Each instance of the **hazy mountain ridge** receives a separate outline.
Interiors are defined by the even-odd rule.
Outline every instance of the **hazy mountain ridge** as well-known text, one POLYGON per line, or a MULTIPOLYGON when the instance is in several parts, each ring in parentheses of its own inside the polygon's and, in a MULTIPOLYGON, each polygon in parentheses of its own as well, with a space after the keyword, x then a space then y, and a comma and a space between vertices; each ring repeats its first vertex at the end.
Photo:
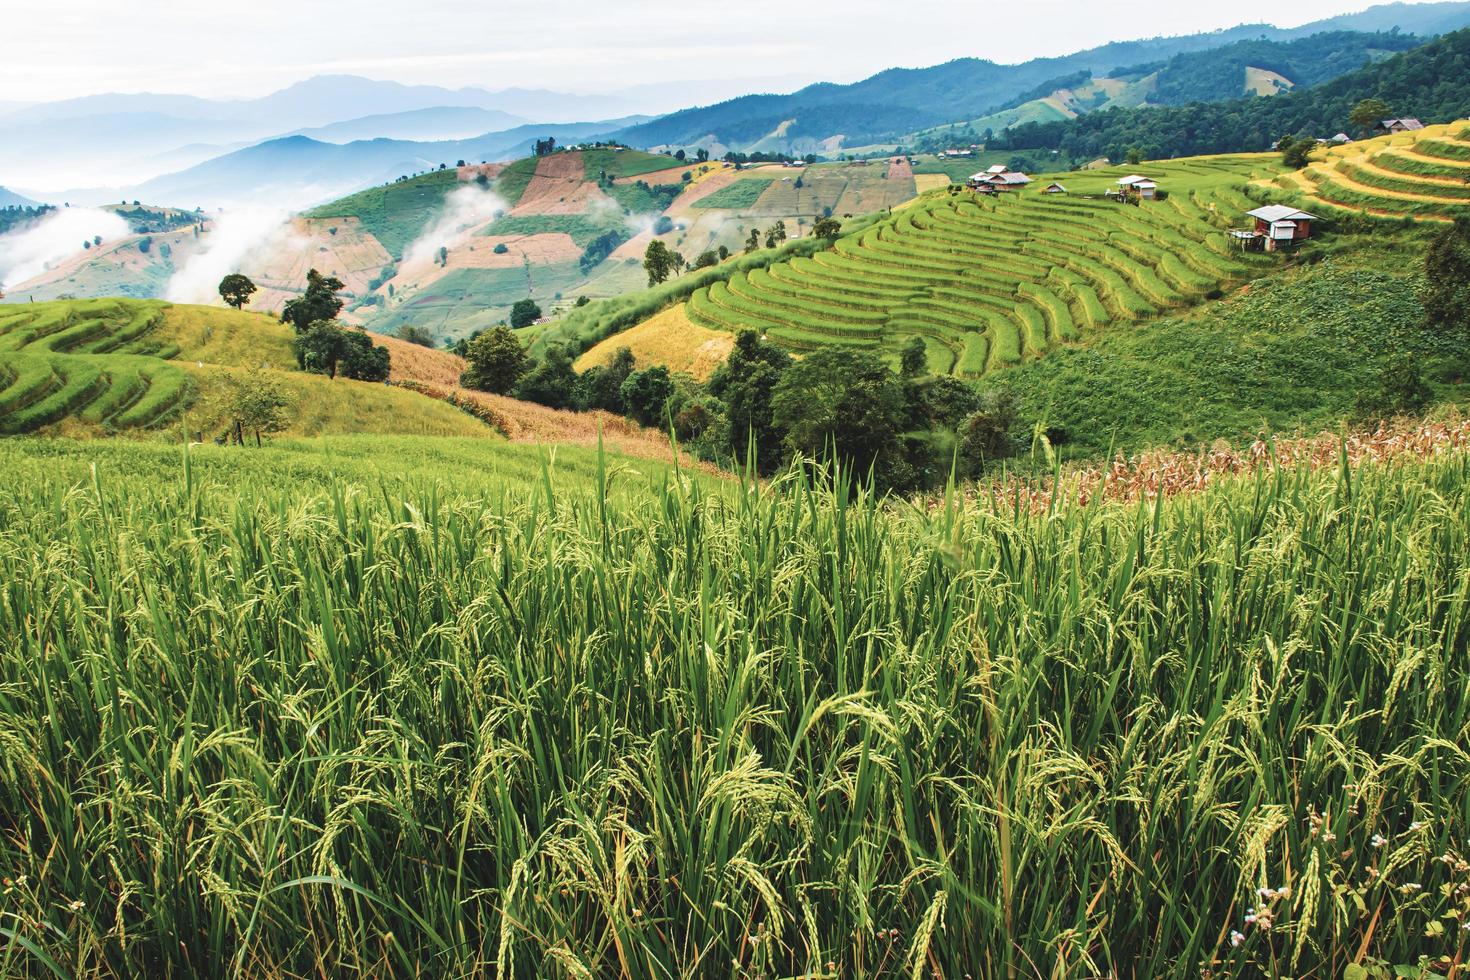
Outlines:
POLYGON ((1098 75, 1249 41, 1291 42, 1330 30, 1394 30, 1427 37, 1470 24, 1470 2, 1421 5, 1398 4, 1288 29, 1264 25, 1245 25, 1213 33, 1112 43, 1063 57, 1036 59, 1012 66, 978 59, 960 59, 928 68, 893 68, 851 85, 817 84, 788 95, 751 95, 710 106, 684 110, 615 134, 631 144, 648 147, 682 145, 739 148, 784 124, 788 139, 816 143, 840 135, 847 146, 903 135, 928 126, 979 118, 1056 79, 1086 71, 1098 75))

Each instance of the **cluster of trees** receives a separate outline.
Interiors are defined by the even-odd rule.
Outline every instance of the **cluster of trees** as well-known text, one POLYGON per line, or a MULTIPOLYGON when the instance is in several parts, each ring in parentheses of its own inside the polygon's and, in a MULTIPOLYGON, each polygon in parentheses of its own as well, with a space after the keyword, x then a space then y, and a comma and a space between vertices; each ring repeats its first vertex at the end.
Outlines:
POLYGON ((13 205, 5 207, 0 207, 0 234, 25 225, 42 217, 56 209, 51 205, 26 206, 13 205))
POLYGON ((280 318, 292 326, 296 334, 294 345, 299 367, 303 370, 326 374, 330 379, 340 375, 350 379, 368 381, 387 381, 390 371, 390 353, 386 347, 375 345, 364 330, 344 327, 336 320, 344 302, 336 295, 345 285, 337 278, 323 275, 313 268, 308 274, 307 286, 302 295, 287 302, 280 318))
POLYGON ((534 362, 511 329, 499 327, 474 337, 463 349, 468 365, 460 381, 466 387, 503 394, 557 408, 608 411, 629 417, 643 426, 666 427, 701 457, 736 466, 749 460, 764 475, 778 470, 794 455, 829 462, 872 476, 880 490, 909 491, 942 484, 956 463, 961 476, 975 474, 985 462, 1014 454, 1015 400, 1005 391, 983 395, 961 379, 928 375, 924 341, 915 337, 905 349, 897 373, 873 353, 836 347, 821 349, 798 360, 752 331, 740 333, 728 360, 704 385, 659 365, 638 370, 633 354, 623 347, 608 364, 576 374, 570 349, 553 344, 534 362))
POLYGON ((1108 157, 1122 160, 1132 149, 1145 159, 1265 149, 1284 132, 1329 136, 1351 124, 1352 109, 1368 98, 1379 99, 1395 113, 1415 115, 1427 123, 1452 120, 1470 114, 1470 91, 1460 82, 1470 71, 1470 31, 1460 31, 1316 86, 1266 98, 1254 96, 1219 102, 1198 102, 1187 105, 1104 110, 1065 121, 1027 124, 1002 131, 990 142, 989 149, 1054 149, 1074 158, 1108 157))
POLYGON ((119 208, 116 213, 125 220, 133 232, 141 234, 166 232, 198 223, 197 213, 160 208, 152 208, 140 205, 135 199, 128 209, 119 208))

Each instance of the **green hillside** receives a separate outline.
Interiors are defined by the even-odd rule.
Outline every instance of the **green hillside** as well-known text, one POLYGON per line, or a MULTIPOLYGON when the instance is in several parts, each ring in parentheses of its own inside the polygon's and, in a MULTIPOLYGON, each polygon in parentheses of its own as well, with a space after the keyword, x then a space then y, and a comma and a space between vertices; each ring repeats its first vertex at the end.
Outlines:
POLYGON ((444 198, 458 185, 457 171, 441 170, 367 189, 321 206, 306 213, 309 218, 354 217, 396 258, 401 258, 404 248, 415 240, 443 205, 444 198))
POLYGON ((1018 363, 1091 330, 1193 304, 1259 272, 1263 260, 1232 249, 1223 229, 1254 205, 1241 190, 1251 175, 1272 170, 1272 163, 1258 158, 1218 158, 1150 165, 1145 170, 1169 190, 1168 199, 1130 208, 1099 196, 1126 171, 1112 170, 1063 175, 1069 195, 1040 194, 1050 177, 993 201, 947 192, 932 193, 860 235, 847 235, 830 251, 742 274, 693 294, 688 315, 702 325, 734 331, 754 327, 797 351, 834 343, 894 352, 914 335, 925 339, 933 369, 972 377, 1018 363))
POLYGON ((1254 280, 1247 292, 1127 329, 1101 331, 1076 344, 983 379, 984 390, 1013 392, 1019 405, 1021 432, 1045 431, 1068 458, 1095 458, 1159 447, 1193 448, 1223 439, 1236 446, 1271 433, 1335 429, 1354 417, 1361 397, 1376 390, 1392 356, 1411 353, 1438 400, 1464 402, 1470 390, 1462 381, 1463 366, 1453 340, 1436 338, 1422 330, 1421 266, 1403 258, 1423 252, 1423 236, 1410 229, 1336 249, 1325 260, 1254 280))

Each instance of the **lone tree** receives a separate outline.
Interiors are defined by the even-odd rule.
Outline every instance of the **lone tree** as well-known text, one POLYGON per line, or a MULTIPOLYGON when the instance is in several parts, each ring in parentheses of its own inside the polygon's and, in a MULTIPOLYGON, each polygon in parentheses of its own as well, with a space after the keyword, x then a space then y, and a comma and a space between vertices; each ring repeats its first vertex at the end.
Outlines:
POLYGON ((1310 154, 1316 147, 1316 140, 1305 136, 1299 138, 1288 135, 1283 137, 1278 144, 1284 165, 1297 170, 1305 168, 1309 162, 1310 154))
POLYGON ((1365 133, 1371 132, 1373 127, 1387 117, 1391 111, 1389 106, 1384 100, 1375 97, 1362 100, 1355 105, 1349 115, 1349 122, 1365 133))
POLYGON ((841 222, 829 216, 818 219, 813 228, 813 233, 815 237, 826 239, 830 241, 839 237, 841 230, 841 222))
POLYGON ((528 298, 516 302, 512 307, 509 321, 512 328, 520 329, 536 323, 542 317, 542 310, 532 299, 528 298))
POLYGON ((748 254, 755 252, 760 248, 760 233, 758 228, 752 228, 745 242, 745 253, 748 254))
POLYGON ((1436 234, 1425 255, 1426 286, 1422 298, 1425 314, 1425 327, 1457 338, 1463 343, 1470 340, 1470 219, 1460 218, 1436 234))
POLYGON ((279 383, 267 373, 258 368, 241 377, 227 378, 221 406, 221 411, 229 426, 228 438, 238 445, 245 445, 245 433, 252 433, 257 447, 262 446, 262 436, 282 431, 288 426, 287 409, 290 403, 279 383))
POLYGON ((243 308, 249 301, 251 296, 257 291, 257 287, 245 274, 233 273, 224 277, 219 284, 218 291, 225 303, 238 310, 243 308))
POLYGON ((337 278, 324 276, 312 268, 308 273, 308 283, 303 295, 286 303, 281 316, 282 321, 291 324, 298 335, 303 334, 318 321, 334 321, 344 304, 335 294, 344 288, 344 284, 337 278))
POLYGON ((325 374, 334 380, 339 373, 345 378, 366 381, 387 381, 390 373, 390 353, 386 347, 374 345, 363 329, 344 329, 332 320, 319 320, 311 324, 295 341, 298 363, 305 370, 325 374))
POLYGON ((663 423, 665 407, 675 390, 668 368, 661 364, 631 374, 621 383, 620 390, 627 413, 642 426, 657 426, 663 423))
POLYGON ((928 367, 925 342, 921 336, 912 336, 901 350, 900 371, 901 375, 906 378, 917 378, 927 373, 928 367))
POLYGON ((510 394, 524 373, 527 365, 527 355, 519 339, 507 326, 500 326, 474 337, 465 347, 464 355, 468 364, 460 379, 460 384, 465 387, 500 394, 510 394))
POLYGON ((660 240, 656 239, 650 242, 646 250, 643 265, 648 275, 648 283, 650 287, 663 283, 668 279, 674 268, 674 253, 660 240))

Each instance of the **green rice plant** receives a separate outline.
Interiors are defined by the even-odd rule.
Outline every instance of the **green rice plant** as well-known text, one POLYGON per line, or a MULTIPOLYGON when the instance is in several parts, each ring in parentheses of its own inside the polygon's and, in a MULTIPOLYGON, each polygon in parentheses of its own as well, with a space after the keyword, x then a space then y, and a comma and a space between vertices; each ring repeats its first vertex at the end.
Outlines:
POLYGON ((124 427, 148 427, 158 425, 169 420, 188 403, 194 392, 194 384, 185 372, 171 365, 162 364, 146 369, 148 388, 144 395, 112 419, 115 424, 124 427))
POLYGON ((52 361, 44 356, 32 354, 9 354, 4 358, 10 382, 0 393, 0 418, 19 412, 45 397, 62 384, 54 370, 52 361))
POLYGON ((30 401, 22 407, 13 407, 0 413, 0 433, 11 434, 31 431, 59 420, 81 409, 103 392, 109 382, 95 358, 67 357, 54 360, 50 366, 58 382, 49 388, 43 396, 30 401))
POLYGON ((431 463, 413 440, 293 445, 261 451, 66 446, 26 440, 0 443, 0 689, 3 694, 4 972, 17 975, 398 975, 499 976, 1106 975, 1176 978, 1332 975, 1361 956, 1399 965, 1456 953, 1460 937, 1429 927, 1456 914, 1470 767, 1462 751, 1470 619, 1460 599, 1468 568, 1467 458, 1325 470, 1285 469, 1221 483, 1200 495, 1135 505, 1063 504, 1040 516, 985 503, 903 508, 793 474, 739 491, 596 466, 563 477, 563 459, 492 455, 465 439, 431 463))
POLYGON ((964 345, 956 364, 956 372, 967 377, 978 377, 985 373, 988 361, 989 342, 986 336, 977 332, 968 334, 964 337, 964 345))
POLYGON ((1022 283, 1018 288, 1019 295, 1040 307, 1046 318, 1051 336, 1063 341, 1071 341, 1079 339, 1080 335, 1069 307, 1064 301, 1044 285, 1035 283, 1022 283))
POLYGON ((1427 138, 1416 141, 1413 145, 1413 151, 1420 155, 1458 161, 1470 161, 1470 143, 1462 139, 1456 140, 1441 138, 1427 138))

